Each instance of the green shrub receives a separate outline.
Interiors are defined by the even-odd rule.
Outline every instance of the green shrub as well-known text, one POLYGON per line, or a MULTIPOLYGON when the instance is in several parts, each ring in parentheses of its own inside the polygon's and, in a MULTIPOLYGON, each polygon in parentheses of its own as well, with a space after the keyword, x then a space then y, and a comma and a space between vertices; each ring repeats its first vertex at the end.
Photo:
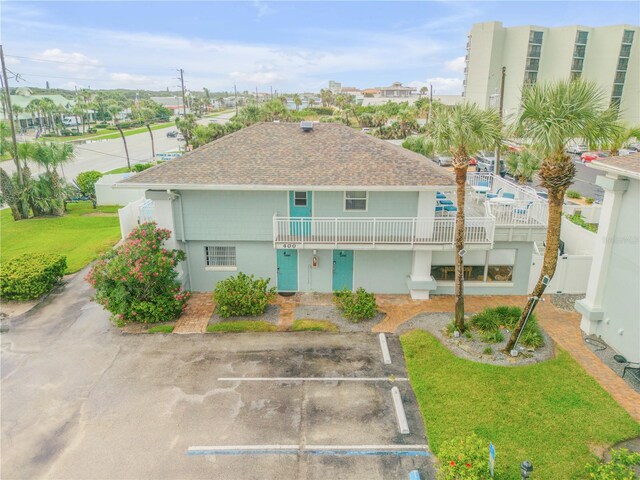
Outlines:
POLYGON ((48 292, 61 280, 67 267, 66 257, 58 254, 35 254, 29 253, 0 264, 0 297, 6 300, 17 300, 21 301, 35 299, 48 292))
POLYGON ((172 333, 174 329, 174 325, 158 325, 148 329, 148 333, 172 333))
MULTIPOLYGON (((494 334, 501 326, 512 330, 520 318, 522 311, 519 307, 511 306, 497 306, 499 307, 488 308, 474 315, 470 320, 471 324, 482 332, 482 337, 483 341, 492 342, 499 342, 504 339, 496 340, 496 339, 504 336, 498 331, 499 335, 494 334)), ((528 321, 520 339, 520 344, 534 348, 540 347, 544 345, 544 338, 537 323, 535 314, 532 314, 528 321)))
POLYGON ((294 321, 291 330, 294 331, 319 331, 336 332, 340 329, 333 323, 329 321, 323 320, 303 319, 299 319, 294 321))
POLYGON ((108 127, 108 124, 105 122, 101 123, 99 123, 95 124, 95 128, 98 129, 103 129, 108 127))
POLYGON ((485 347, 483 351, 483 354, 487 355, 491 355, 493 352, 493 351, 492 347, 488 347, 490 346, 486 347, 485 347))
POLYGON ((140 172, 152 167, 154 165, 150 163, 137 163, 139 164, 134 164, 132 167, 132 171, 136 172, 140 172))
POLYGON ((457 331, 457 327, 455 323, 456 322, 451 321, 453 322, 448 323, 446 327, 446 331, 449 337, 453 337, 456 331, 457 331))
POLYGON ((305 109, 313 112, 318 115, 323 115, 330 116, 334 114, 334 109, 330 107, 311 107, 306 109, 305 109))
POLYGON ((225 322, 222 322, 207 326, 207 332, 220 333, 260 332, 269 332, 278 330, 276 326, 266 321, 229 321, 225 322))
POLYGON ((345 288, 343 290, 334 292, 334 301, 341 313, 349 320, 355 323, 367 319, 373 318, 378 312, 377 306, 374 294, 368 292, 362 288, 358 288, 355 293, 345 288))
POLYGON ((170 230, 157 228, 154 222, 143 224, 131 232, 122 244, 103 255, 94 265, 87 276, 87 281, 96 289, 95 300, 113 315, 113 319, 118 325, 129 322, 154 323, 169 321, 178 317, 186 306, 190 293, 181 290, 175 267, 187 258, 182 250, 167 250, 162 244, 171 237, 170 230))
POLYGON ((97 133, 97 129, 95 128, 89 128, 88 130, 87 128, 87 133, 92 134, 93 134, 97 133))
POLYGON ((598 224, 594 224, 588 223, 585 220, 582 216, 580 212, 577 212, 572 215, 566 214, 566 218, 570 220, 573 223, 592 232, 596 233, 598 230, 598 224))
POLYGON ((217 305, 216 309, 219 315, 224 318, 235 316, 259 315, 263 314, 268 304, 275 296, 276 291, 274 287, 269 288, 270 279, 256 278, 255 280, 253 274, 249 276, 241 272, 235 277, 232 276, 224 280, 217 283, 213 295, 214 300, 217 305))
POLYGON ((86 171, 80 173, 75 180, 76 185, 80 191, 81 195, 85 196, 91 199, 95 209, 96 205, 95 200, 96 202, 95 183, 104 175, 98 171, 86 171))
POLYGON ((594 203, 595 201, 596 200, 592 197, 585 197, 585 202, 590 205, 594 203))
POLYGON ((490 331, 486 331, 481 334, 481 338, 483 342, 490 343, 499 343, 503 341, 504 341, 504 336, 500 330, 496 329, 497 330, 490 331))
POLYGON ((444 442, 440 447, 437 453, 439 467, 438 480, 484 480, 490 477, 488 458, 488 442, 474 434, 472 434, 465 438, 457 438, 444 442))
POLYGON ((578 199, 582 198, 582 195, 578 192, 574 190, 569 190, 566 193, 567 198, 578 199))
POLYGON ((589 479, 600 480, 632 480, 637 479, 640 472, 640 453, 635 452, 631 452, 625 449, 611 450, 611 460, 606 463, 602 463, 588 466, 589 479))

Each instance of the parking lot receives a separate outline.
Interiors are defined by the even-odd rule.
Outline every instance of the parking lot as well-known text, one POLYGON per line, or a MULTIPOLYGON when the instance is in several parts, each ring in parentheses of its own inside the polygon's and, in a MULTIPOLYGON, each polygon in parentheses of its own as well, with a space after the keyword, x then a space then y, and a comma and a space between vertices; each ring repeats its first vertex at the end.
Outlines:
POLYGON ((101 308, 87 300, 87 287, 73 279, 77 286, 53 297, 28 317, 12 323, 2 337, 2 478, 107 478, 326 479, 405 479, 414 468, 428 474, 431 462, 421 419, 406 373, 398 338, 388 336, 392 365, 384 365, 378 336, 371 334, 276 333, 223 335, 123 335, 111 326, 101 308), (400 434, 390 389, 398 387, 411 433, 400 434))

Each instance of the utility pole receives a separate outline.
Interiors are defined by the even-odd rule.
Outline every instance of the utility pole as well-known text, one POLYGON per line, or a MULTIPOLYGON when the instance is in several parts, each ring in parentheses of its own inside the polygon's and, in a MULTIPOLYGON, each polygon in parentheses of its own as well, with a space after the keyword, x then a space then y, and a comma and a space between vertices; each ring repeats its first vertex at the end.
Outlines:
POLYGON ((237 92, 237 88, 235 82, 234 85, 234 95, 235 101, 234 99, 236 113, 236 117, 238 114, 238 105, 237 92))
POLYGON ((429 107, 427 123, 429 124, 431 121, 432 114, 433 94, 433 88, 431 83, 429 86, 430 97, 429 102, 429 107))
MULTIPOLYGON (((504 92, 506 72, 506 68, 507 67, 503 66, 501 72, 501 83, 500 87, 499 108, 499 117, 502 124, 503 117, 503 110, 504 92)), ((494 175, 497 176, 500 174, 500 156, 501 144, 499 141, 496 151, 496 159, 494 167, 494 175)))
POLYGON ((2 70, 2 76, 5 93, 6 107, 9 121, 11 128, 14 161, 16 165, 16 168, 18 183, 21 187, 23 185, 22 168, 18 156, 18 150, 16 134, 11 102, 4 56, 2 44, 0 47, 0 59, 2 70))
POLYGON ((270 86, 270 96, 272 100, 273 98, 273 88, 274 87, 270 86))
POLYGON ((179 69, 180 74, 181 88, 182 92, 183 110, 183 115, 186 115, 186 101, 185 96, 184 77, 184 73, 183 68, 179 69))

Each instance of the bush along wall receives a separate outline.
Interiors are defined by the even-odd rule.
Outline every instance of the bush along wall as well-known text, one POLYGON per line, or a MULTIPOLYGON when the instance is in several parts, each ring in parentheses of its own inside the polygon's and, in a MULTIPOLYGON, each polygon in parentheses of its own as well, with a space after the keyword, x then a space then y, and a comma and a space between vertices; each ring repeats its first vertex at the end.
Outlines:
POLYGON ((364 320, 372 318, 377 314, 378 310, 374 294, 366 291, 362 288, 358 288, 355 293, 345 288, 342 290, 334 292, 334 301, 337 307, 344 316, 353 323, 357 323, 364 320))
POLYGON ((180 250, 169 250, 163 247, 163 242, 171 238, 171 232, 166 229, 157 228, 155 222, 143 224, 129 234, 124 243, 108 252, 97 261, 87 276, 87 281, 96 289, 95 300, 111 313, 118 326, 130 322, 153 323, 173 320, 179 316, 185 307, 191 292, 182 290, 177 278, 178 273, 175 269, 178 263, 186 259, 185 253, 180 250))
POLYGON ((54 254, 25 254, 0 265, 0 297, 6 300, 16 300, 23 301, 35 299, 48 292, 61 280, 67 267, 66 256, 54 254))

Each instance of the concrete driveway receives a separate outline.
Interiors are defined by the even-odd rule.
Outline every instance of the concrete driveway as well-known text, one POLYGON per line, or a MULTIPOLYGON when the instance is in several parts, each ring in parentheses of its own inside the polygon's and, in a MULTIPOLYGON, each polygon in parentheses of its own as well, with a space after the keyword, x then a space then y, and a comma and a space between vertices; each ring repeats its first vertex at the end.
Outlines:
POLYGON ((431 459, 421 446, 427 443, 415 398, 408 382, 398 338, 388 337, 392 365, 384 365, 377 335, 367 334, 278 333, 225 335, 124 335, 110 325, 103 309, 87 300, 91 293, 80 272, 62 292, 54 295, 26 316, 11 323, 8 332, 1 335, 2 389, 1 401, 2 478, 113 479, 213 478, 218 479, 407 479, 411 469, 429 470, 431 459), (391 395, 391 387, 398 386, 411 433, 400 434, 391 395))

